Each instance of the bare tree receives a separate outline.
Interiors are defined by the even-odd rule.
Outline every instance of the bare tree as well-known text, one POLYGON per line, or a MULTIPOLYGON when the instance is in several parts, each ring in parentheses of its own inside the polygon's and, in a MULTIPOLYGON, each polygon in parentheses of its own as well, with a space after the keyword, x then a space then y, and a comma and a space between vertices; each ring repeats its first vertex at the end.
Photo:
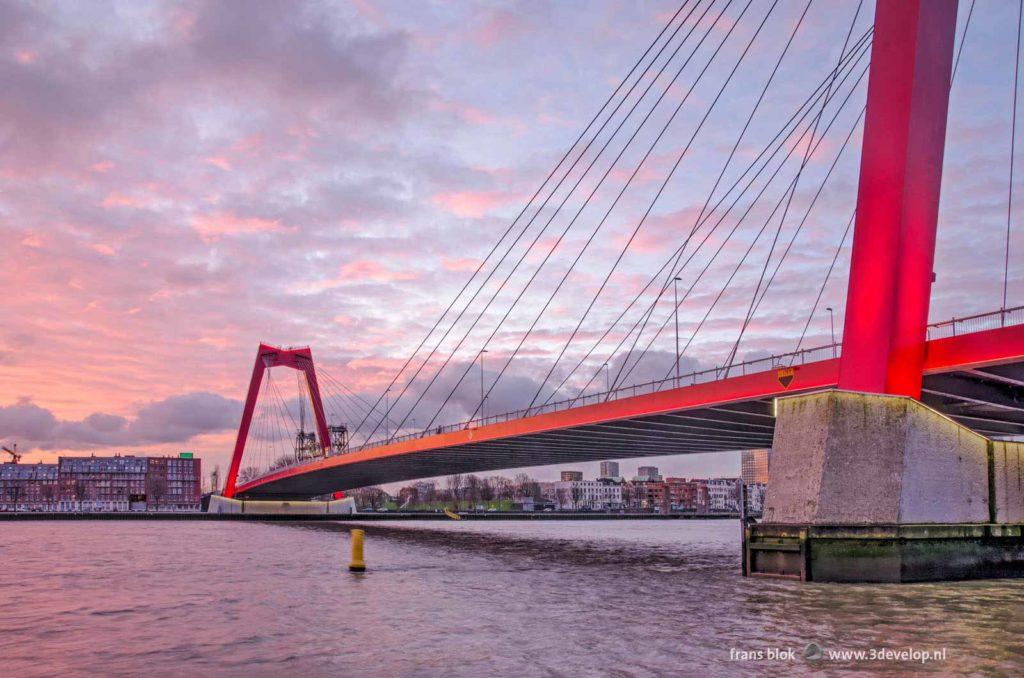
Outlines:
POLYGON ((515 489, 515 496, 520 497, 525 497, 530 496, 531 492, 530 484, 533 480, 526 473, 517 473, 512 481, 515 489))
POLYGON ((567 502, 567 492, 566 488, 562 487, 558 487, 555 491, 556 499, 558 505, 557 509, 563 509, 567 502))
POLYGON ((419 490, 416 485, 409 485, 401 488, 398 493, 399 504, 404 507, 411 506, 420 503, 419 490))
POLYGON ((573 483, 571 489, 571 497, 574 510, 578 510, 579 504, 584 495, 582 487, 577 484, 578 483, 573 483))
POLYGON ((269 464, 269 470, 271 471, 287 467, 293 464, 295 460, 294 456, 285 454, 280 456, 269 464))
POLYGON ((370 508, 374 510, 384 506, 387 502, 388 496, 381 488, 372 486, 360 488, 353 490, 351 494, 358 508, 370 508))
POLYGON ((622 506, 628 509, 632 507, 633 491, 633 487, 629 482, 624 482, 621 487, 622 506))
POLYGON ((51 483, 43 483, 40 489, 41 496, 48 509, 52 508, 50 505, 52 504, 56 491, 55 485, 51 483))
POLYGON ((79 479, 74 482, 73 489, 73 493, 77 504, 77 508, 80 513, 82 510, 82 504, 87 495, 88 489, 84 480, 79 479))
POLYGON ((474 509, 480 498, 480 489, 481 479, 476 474, 470 474, 465 477, 466 492, 467 498, 470 503, 470 508, 474 509))
POLYGON ((156 509, 159 510, 160 503, 167 493, 167 481, 165 477, 153 475, 147 479, 147 503, 151 500, 156 509))
POLYGON ((458 510, 461 496, 461 490, 465 481, 461 474, 455 474, 447 477, 446 480, 446 485, 455 509, 458 510))
POLYGON ((515 494, 514 484, 512 480, 504 476, 496 476, 494 479, 494 484, 497 497, 500 500, 510 500, 514 498, 515 494))
POLYGON ((260 469, 254 466, 248 466, 239 470, 237 477, 237 481, 240 483, 245 483, 258 478, 262 475, 260 469))
POLYGON ((485 478, 480 481, 479 491, 481 500, 488 503, 494 499, 495 489, 491 478, 485 478))

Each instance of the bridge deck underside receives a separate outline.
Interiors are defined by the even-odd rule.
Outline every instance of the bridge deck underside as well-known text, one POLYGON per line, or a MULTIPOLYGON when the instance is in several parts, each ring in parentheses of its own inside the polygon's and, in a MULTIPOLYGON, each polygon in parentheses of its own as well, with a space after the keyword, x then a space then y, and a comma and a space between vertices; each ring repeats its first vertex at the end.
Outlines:
MULTIPOLYGON (((346 489, 419 478, 553 464, 569 464, 590 461, 766 448, 771 446, 774 427, 771 398, 766 398, 598 424, 368 460, 289 477, 245 494, 251 497, 306 497, 346 489)), ((1024 363, 924 377, 924 402, 964 425, 988 436, 1024 435, 1024 363)))
POLYGON ((598 460, 726 451, 770 447, 774 429, 770 399, 747 402, 571 428, 378 458, 330 468, 276 481, 269 487, 262 488, 245 496, 309 496, 339 490, 426 477, 563 463, 567 464, 598 460))
MULTIPOLYGON (((774 397, 835 387, 838 363, 837 359, 802 366, 788 389, 781 386, 773 371, 628 398, 454 434, 442 435, 343 455, 277 473, 239 488, 239 495, 252 498, 300 498, 371 485, 459 473, 477 473, 510 468, 604 460, 765 448, 771 446, 774 429, 772 402, 774 397)), ((964 425, 988 436, 1024 436, 1024 326, 930 342, 930 365, 923 379, 922 401, 964 425)))

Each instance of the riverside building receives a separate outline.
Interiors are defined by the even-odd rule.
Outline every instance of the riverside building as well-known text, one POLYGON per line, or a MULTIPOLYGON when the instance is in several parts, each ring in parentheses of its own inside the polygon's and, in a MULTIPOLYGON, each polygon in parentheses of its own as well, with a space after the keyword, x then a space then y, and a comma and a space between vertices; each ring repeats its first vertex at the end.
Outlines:
POLYGON ((183 452, 179 457, 147 457, 125 456, 103 457, 60 457, 55 464, 0 464, 0 511, 66 511, 107 512, 137 510, 196 511, 200 509, 201 483, 201 460, 183 452))

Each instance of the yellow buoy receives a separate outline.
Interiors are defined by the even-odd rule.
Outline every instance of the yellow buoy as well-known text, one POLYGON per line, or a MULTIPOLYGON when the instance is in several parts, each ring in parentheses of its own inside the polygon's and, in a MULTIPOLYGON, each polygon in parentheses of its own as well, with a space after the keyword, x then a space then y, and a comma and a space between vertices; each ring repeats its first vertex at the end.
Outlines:
POLYGON ((349 565, 349 570, 353 572, 364 572, 366 569, 364 558, 364 530, 360 529, 353 529, 350 531, 351 541, 351 561, 349 565))

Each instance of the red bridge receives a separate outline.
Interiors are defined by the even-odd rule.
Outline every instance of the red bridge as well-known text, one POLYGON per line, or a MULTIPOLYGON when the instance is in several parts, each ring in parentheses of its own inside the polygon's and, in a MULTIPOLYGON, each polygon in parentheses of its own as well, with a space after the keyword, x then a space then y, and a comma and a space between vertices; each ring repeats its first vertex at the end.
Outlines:
MULTIPOLYGON (((332 446, 310 350, 260 346, 224 495, 257 498, 309 497, 367 485, 458 473, 594 460, 764 448, 772 445, 774 398, 832 388, 916 397, 957 421, 988 436, 1024 435, 1024 307, 1009 308, 1004 293, 1003 308, 995 312, 928 325, 937 219, 956 28, 956 0, 878 0, 873 27, 857 42, 851 24, 842 58, 811 98, 822 105, 854 79, 859 58, 869 54, 870 64, 844 328, 842 343, 739 363, 733 349, 725 366, 574 398, 456 424, 410 432, 408 426, 354 448, 332 446), (304 372, 317 428, 308 456, 241 482, 237 481, 265 369, 284 365, 304 372)), ((716 3, 686 2, 679 12, 689 11, 672 34, 693 30, 716 3)), ((758 282, 740 338, 768 286, 758 282)), ((818 124, 811 115, 806 126, 813 144, 818 124)), ((671 21, 647 53, 676 25, 671 21)), ((673 264, 662 290, 672 289, 673 264)))

